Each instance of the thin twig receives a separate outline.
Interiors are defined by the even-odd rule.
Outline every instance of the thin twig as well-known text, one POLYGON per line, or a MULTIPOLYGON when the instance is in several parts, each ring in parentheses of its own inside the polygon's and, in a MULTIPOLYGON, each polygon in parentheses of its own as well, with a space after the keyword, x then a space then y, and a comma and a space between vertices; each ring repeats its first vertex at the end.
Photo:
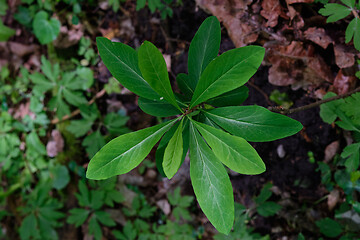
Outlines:
POLYGON ((268 109, 272 111, 281 113, 282 114, 290 114, 301 111, 307 110, 321 105, 322 104, 330 102, 336 100, 340 99, 345 98, 357 92, 360 92, 360 87, 359 87, 354 90, 344 94, 339 95, 325 99, 309 104, 304 106, 292 109, 284 109, 280 107, 269 107, 268 109))
MULTIPOLYGON (((54 125, 58 123, 72 118, 80 113, 80 109, 76 109, 68 115, 63 116, 61 119, 56 118, 51 121, 51 125, 52 124, 54 125)), ((95 102, 95 100, 102 97, 106 92, 106 91, 107 90, 103 89, 95 95, 87 104, 88 105, 90 105, 95 102)))
POLYGON ((269 99, 269 98, 265 92, 260 88, 250 81, 247 82, 247 83, 261 94, 263 95, 267 103, 268 103, 271 107, 272 103, 269 99))

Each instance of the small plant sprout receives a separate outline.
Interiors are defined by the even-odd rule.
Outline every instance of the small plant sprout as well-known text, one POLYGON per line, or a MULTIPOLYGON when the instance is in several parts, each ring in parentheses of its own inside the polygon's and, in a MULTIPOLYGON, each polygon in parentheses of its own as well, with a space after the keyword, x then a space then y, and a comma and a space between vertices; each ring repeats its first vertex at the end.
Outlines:
POLYGON ((97 38, 97 44, 102 60, 116 79, 125 87, 139 96, 139 106, 144 112, 157 117, 170 117, 161 124, 117 137, 104 146, 90 161, 86 174, 87 178, 97 180, 106 179, 116 175, 127 173, 139 165, 147 156, 156 143, 160 141, 156 154, 157 165, 160 172, 170 179, 176 174, 188 151, 190 151, 190 175, 194 191, 199 205, 214 227, 221 233, 229 234, 234 222, 234 200, 231 182, 224 165, 238 173, 253 175, 265 172, 265 165, 256 151, 247 141, 260 142, 271 141, 293 135, 302 129, 302 125, 297 121, 259 106, 238 106, 246 99, 248 91, 244 85, 255 73, 263 60, 265 49, 259 46, 248 46, 230 50, 218 56, 221 37, 220 24, 216 17, 209 17, 202 24, 190 44, 188 59, 188 74, 181 73, 175 78, 182 93, 173 93, 164 59, 161 53, 152 43, 145 41, 137 51, 125 44, 114 42, 102 37, 97 38))

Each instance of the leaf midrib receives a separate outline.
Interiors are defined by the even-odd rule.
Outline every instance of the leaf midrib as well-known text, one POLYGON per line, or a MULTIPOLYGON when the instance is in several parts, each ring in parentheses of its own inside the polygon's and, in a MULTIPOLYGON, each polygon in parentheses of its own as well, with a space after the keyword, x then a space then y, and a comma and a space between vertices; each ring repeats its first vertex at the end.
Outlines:
POLYGON ((200 63, 200 67, 199 72, 197 78, 198 76, 198 81, 200 77, 202 72, 203 72, 202 67, 204 64, 204 62, 206 50, 209 40, 213 26, 213 24, 210 24, 210 28, 207 32, 206 40, 205 43, 202 54, 202 61, 200 63))
MULTIPOLYGON (((107 51, 109 53, 116 58, 119 62, 133 73, 142 81, 147 85, 150 87, 149 85, 142 76, 137 73, 137 72, 124 62, 115 54, 111 51, 110 50, 101 40, 100 43, 107 51)), ((110 43, 113 47, 113 43, 111 42, 110 43)))
POLYGON ((237 153, 245 159, 250 163, 251 163, 251 164, 263 169, 263 167, 262 167, 257 164, 253 162, 243 155, 236 150, 231 146, 227 144, 218 137, 213 134, 206 129, 201 126, 198 123, 197 125, 209 134, 220 141, 223 144, 227 146, 233 151, 237 153))
MULTIPOLYGON (((223 74, 212 82, 207 88, 203 90, 201 94, 196 99, 193 103, 196 103, 201 96, 205 94, 208 90, 210 88, 215 84, 221 79, 228 74, 228 72, 232 70, 234 68, 241 64, 245 61, 253 57, 258 55, 259 53, 260 52, 256 53, 255 53, 247 58, 244 59, 238 63, 234 65, 223 73, 223 74)), ((193 107, 193 104, 191 104, 191 107, 193 107)), ((199 81, 200 83, 200 78, 199 81)), ((196 92, 196 89, 195 90, 196 92)))
MULTIPOLYGON (((256 126, 273 127, 274 127, 274 125, 268 124, 249 122, 238 120, 226 117, 221 116, 219 115, 213 114, 209 112, 205 112, 205 114, 208 114, 219 118, 224 119, 230 122, 240 123, 241 124, 243 123, 245 125, 256 126)), ((280 125, 279 127, 281 127, 280 125)))
POLYGON ((127 150, 116 157, 112 159, 112 160, 105 164, 96 171, 97 172, 104 168, 108 165, 114 161, 118 160, 118 159, 123 157, 126 154, 138 146, 146 141, 150 138, 152 138, 152 136, 156 134, 160 131, 165 127, 169 125, 166 125, 157 130, 152 134, 147 137, 132 147, 127 150))
MULTIPOLYGON (((148 56, 149 62, 150 62, 152 67, 155 71, 157 78, 166 94, 168 95, 167 97, 163 96, 166 98, 169 97, 169 100, 173 100, 172 98, 173 95, 172 95, 168 92, 168 88, 163 84, 165 84, 160 77, 158 72, 155 67, 152 59, 150 56, 149 52, 147 51, 150 49, 146 48, 145 49, 146 53, 148 56)), ((171 102, 175 103, 173 101, 171 102)), ((171 89, 171 86, 170 87, 171 89)), ((175 102, 176 104, 176 101, 175 102)))
MULTIPOLYGON (((200 146, 200 143, 199 145, 198 140, 195 133, 194 134, 194 139, 195 139, 198 151, 196 152, 200 153, 198 154, 199 158, 203 164, 204 168, 206 175, 207 178, 211 189, 212 189, 213 197, 212 199, 218 199, 215 196, 215 191, 213 189, 217 190, 216 189, 212 183, 210 179, 209 173, 208 173, 209 171, 213 172, 210 170, 206 170, 209 169, 205 163, 205 159, 204 161, 203 156, 204 154, 199 154, 201 153, 202 153, 200 146)), ((222 214, 220 214, 222 221, 223 224, 222 225, 225 223, 225 220, 222 214)), ((221 209, 218 201, 215 201, 216 204, 218 209, 221 209)), ((193 128, 193 131, 195 131, 195 128, 193 128)))

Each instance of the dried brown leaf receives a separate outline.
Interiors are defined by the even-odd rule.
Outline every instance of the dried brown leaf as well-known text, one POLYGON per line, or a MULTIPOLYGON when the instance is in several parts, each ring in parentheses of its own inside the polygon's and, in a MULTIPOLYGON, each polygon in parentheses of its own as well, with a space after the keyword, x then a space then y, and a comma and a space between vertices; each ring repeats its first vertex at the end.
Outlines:
POLYGON ((329 210, 331 211, 336 206, 340 199, 340 195, 339 190, 335 189, 333 189, 328 196, 327 202, 329 210))
POLYGON ((164 213, 165 215, 169 215, 171 211, 171 207, 169 203, 166 199, 164 199, 157 201, 156 204, 164 213))
POLYGON ((339 150, 340 144, 340 142, 339 141, 335 141, 331 143, 325 148, 325 154, 324 161, 325 163, 329 163, 334 157, 339 150))
POLYGON ((275 27, 278 23, 278 18, 282 13, 282 9, 279 0, 263 0, 261 5, 263 9, 262 9, 260 13, 264 18, 268 20, 266 24, 264 25, 267 27, 275 27))
POLYGON ((345 76, 343 73, 342 69, 340 69, 338 73, 330 90, 338 94, 342 94, 346 93, 351 89, 353 88, 356 83, 356 77, 354 76, 345 76))
POLYGON ((300 3, 312 3, 315 1, 313 0, 287 0, 285 1, 289 4, 300 3))
POLYGON ((323 28, 321 28, 311 27, 304 32, 305 38, 317 44, 323 48, 325 49, 327 48, 329 44, 333 43, 333 40, 328 36, 323 28))
POLYGON ((39 49, 39 46, 33 44, 29 45, 25 45, 17 42, 8 42, 10 49, 10 51, 20 57, 23 57, 36 51, 39 49))
POLYGON ((48 156, 50 157, 54 157, 58 155, 59 153, 63 151, 64 146, 64 142, 63 138, 61 134, 58 130, 54 129, 51 134, 51 139, 47 144, 46 148, 48 156))
POLYGON ((284 46, 283 43, 271 44, 265 44, 267 51, 266 61, 272 65, 269 71, 269 82, 278 86, 284 86, 293 85, 294 89, 311 84, 316 86, 325 81, 332 82, 332 76, 330 68, 325 63, 323 59, 319 56, 314 54, 314 48, 310 46, 304 49, 303 42, 294 41, 290 44, 284 46))
POLYGON ((196 0, 197 5, 206 11, 217 17, 223 24, 227 30, 230 37, 236 47, 241 47, 256 41, 258 37, 257 29, 254 25, 250 25, 249 22, 252 22, 247 12, 248 8, 248 5, 252 3, 252 0, 235 0, 231 1, 221 0, 196 0))
POLYGON ((339 68, 347 68, 353 66, 355 63, 355 54, 350 52, 347 52, 343 46, 339 45, 335 45, 334 48, 335 59, 336 63, 339 68))

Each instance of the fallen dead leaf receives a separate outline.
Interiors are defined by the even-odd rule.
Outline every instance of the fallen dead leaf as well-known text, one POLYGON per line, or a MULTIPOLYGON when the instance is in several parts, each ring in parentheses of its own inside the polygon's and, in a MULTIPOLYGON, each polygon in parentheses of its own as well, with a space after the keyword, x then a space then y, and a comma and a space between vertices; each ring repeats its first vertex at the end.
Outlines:
POLYGON ((338 94, 342 94, 346 93, 355 86, 357 78, 354 76, 345 76, 343 73, 342 69, 340 69, 337 75, 334 80, 333 84, 329 90, 334 92, 338 94))
POLYGON ((35 117, 35 115, 34 114, 30 112, 30 101, 26 101, 28 102, 22 103, 16 108, 13 108, 9 109, 9 113, 16 119, 19 120, 23 119, 26 115, 30 115, 30 117, 34 119, 35 117))
POLYGON ((300 3, 312 3, 315 1, 313 0, 287 0, 285 1, 289 4, 300 3))
POLYGON ((10 49, 10 51, 20 57, 23 57, 38 50, 39 48, 39 46, 33 44, 29 45, 25 45, 17 42, 8 42, 10 49))
POLYGON ((278 18, 281 13, 282 15, 282 8, 280 4, 279 0, 263 0, 261 5, 262 7, 262 9, 260 13, 264 18, 268 20, 266 24, 264 25, 267 27, 275 27, 278 23, 278 18))
POLYGON ((320 28, 312 27, 310 28, 309 28, 304 32, 305 38, 317 44, 323 48, 324 49, 326 49, 327 48, 329 44, 333 43, 333 40, 328 36, 323 28, 320 28))
POLYGON ((167 68, 167 71, 170 72, 171 70, 171 55, 167 54, 163 54, 163 56, 165 60, 167 68))
POLYGON ((278 86, 286 86, 291 85, 295 89, 306 86, 311 84, 316 86, 325 81, 332 82, 332 76, 331 69, 327 66, 322 58, 314 53, 314 49, 311 45, 305 48, 302 42, 292 41, 289 45, 284 46, 282 42, 263 45, 265 46, 267 54, 265 60, 268 63, 272 65, 269 71, 269 82, 278 86))
POLYGON ((339 141, 335 141, 331 143, 330 143, 325 149, 324 155, 325 153, 324 161, 325 163, 329 163, 334 157, 339 150, 340 146, 340 142, 339 141))
POLYGON ((64 146, 64 142, 63 138, 61 134, 58 130, 54 129, 51 133, 51 140, 47 143, 46 147, 47 153, 49 157, 54 157, 58 155, 59 153, 63 151, 64 146))
POLYGON ((335 59, 336 63, 339 68, 347 68, 353 66, 355 63, 355 54, 350 52, 347 52, 345 48, 343 46, 339 45, 335 45, 334 48, 335 59))
POLYGON ((165 215, 169 215, 171 211, 171 207, 169 203, 166 199, 164 199, 157 201, 156 204, 164 213, 165 215))
POLYGON ((67 29, 69 28, 66 26, 61 26, 59 35, 53 43, 55 47, 60 48, 67 48, 72 46, 78 43, 83 35, 84 33, 83 26, 80 24, 76 24, 78 25, 71 25, 71 29, 67 29))
POLYGON ((334 208, 337 204, 339 202, 340 196, 339 190, 335 189, 333 189, 328 196, 327 200, 327 204, 330 211, 334 209, 334 208))
MULTIPOLYGON (((252 2, 252 0, 234 0, 230 1, 224 0, 196 0, 197 5, 205 11, 210 13, 218 18, 223 24, 227 30, 230 37, 236 47, 241 47, 256 41, 258 37, 257 28, 252 24, 248 24, 251 22, 255 22, 251 18, 248 13, 248 7, 252 2)), ((259 21, 255 21, 256 23, 259 21)))

